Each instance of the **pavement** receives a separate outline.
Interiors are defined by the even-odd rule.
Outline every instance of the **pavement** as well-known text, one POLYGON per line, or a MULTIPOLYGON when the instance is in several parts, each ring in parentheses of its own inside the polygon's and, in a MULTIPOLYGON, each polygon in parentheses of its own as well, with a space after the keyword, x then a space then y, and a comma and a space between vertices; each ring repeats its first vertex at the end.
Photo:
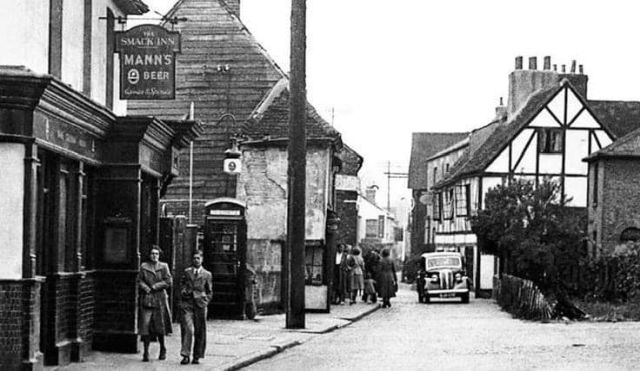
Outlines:
POLYGON ((253 320, 208 320, 207 325, 207 348, 205 354, 199 365, 180 365, 180 329, 178 324, 173 324, 173 335, 166 337, 167 359, 161 362, 157 359, 159 348, 157 342, 150 345, 150 362, 146 363, 141 362, 141 353, 131 354, 93 352, 88 355, 83 362, 62 366, 45 367, 45 370, 109 370, 113 369, 126 370, 173 370, 177 368, 213 370, 236 370, 275 355, 285 350, 302 344, 318 336, 345 327, 380 308, 379 304, 366 304, 359 301, 353 305, 332 305, 330 313, 305 313, 305 329, 285 329, 285 314, 258 316, 253 320))

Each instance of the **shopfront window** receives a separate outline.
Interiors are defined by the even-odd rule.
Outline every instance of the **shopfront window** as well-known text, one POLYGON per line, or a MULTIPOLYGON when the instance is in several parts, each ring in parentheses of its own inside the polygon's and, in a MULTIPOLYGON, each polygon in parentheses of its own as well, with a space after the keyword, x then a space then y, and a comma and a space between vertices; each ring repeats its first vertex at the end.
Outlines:
POLYGON ((305 285, 323 285, 324 277, 324 261, 325 247, 321 242, 317 242, 307 242, 305 249, 305 285))

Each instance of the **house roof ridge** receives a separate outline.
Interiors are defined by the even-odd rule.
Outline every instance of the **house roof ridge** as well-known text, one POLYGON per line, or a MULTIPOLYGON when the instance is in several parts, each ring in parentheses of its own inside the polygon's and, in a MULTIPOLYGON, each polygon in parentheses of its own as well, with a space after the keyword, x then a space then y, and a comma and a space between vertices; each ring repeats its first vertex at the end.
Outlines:
MULTIPOLYGON (((253 34, 246 25, 236 13, 230 7, 225 0, 217 0, 218 2, 227 12, 234 20, 240 24, 240 31, 245 32, 247 36, 251 38, 252 44, 256 46, 261 53, 276 70, 284 77, 288 78, 288 74, 283 70, 268 52, 261 43, 257 41, 253 34)), ((171 18, 184 3, 190 0, 178 0, 170 10, 165 14, 164 18, 171 18)), ((169 21, 167 20, 161 21, 161 25, 164 25, 169 21)))
POLYGON ((544 105, 548 103, 557 93, 567 85, 571 86, 575 92, 572 82, 565 78, 558 83, 545 88, 539 89, 528 97, 524 104, 508 119, 504 121, 494 120, 488 124, 477 130, 487 127, 492 124, 497 124, 496 128, 483 141, 471 155, 469 147, 453 166, 449 174, 435 184, 433 188, 440 188, 451 184, 455 182, 466 175, 471 175, 487 167, 493 159, 495 159, 508 144, 516 133, 534 117, 544 105), (504 138, 497 138, 501 136, 507 136, 504 138), (491 145, 496 148, 488 148, 491 145))

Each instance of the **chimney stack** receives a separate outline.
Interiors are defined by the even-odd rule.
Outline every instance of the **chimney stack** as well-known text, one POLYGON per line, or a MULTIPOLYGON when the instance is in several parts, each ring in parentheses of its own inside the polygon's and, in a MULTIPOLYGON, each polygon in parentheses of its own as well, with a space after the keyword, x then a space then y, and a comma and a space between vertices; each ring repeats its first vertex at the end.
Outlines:
POLYGON ((523 66, 523 57, 521 56, 517 56, 515 59, 515 70, 522 70, 523 66))
POLYGON ((500 120, 504 118, 504 115, 505 117, 507 113, 507 109, 504 105, 503 101, 503 97, 500 97, 499 100, 499 107, 498 105, 495 109, 496 116, 495 119, 498 120, 500 120))
POLYGON ((549 56, 545 56, 544 59, 544 70, 550 70, 551 66, 551 57, 549 56))
POLYGON ((373 185, 368 187, 365 189, 365 196, 367 199, 375 204, 376 202, 376 193, 378 189, 378 187, 377 185, 373 185))
POLYGON ((537 70, 537 57, 534 56, 529 58, 529 70, 537 70))

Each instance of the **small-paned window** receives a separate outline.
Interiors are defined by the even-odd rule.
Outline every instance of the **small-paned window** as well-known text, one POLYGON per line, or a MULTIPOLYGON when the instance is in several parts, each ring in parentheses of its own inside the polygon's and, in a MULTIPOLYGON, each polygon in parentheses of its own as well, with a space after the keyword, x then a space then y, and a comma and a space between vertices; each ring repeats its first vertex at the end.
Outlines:
POLYGON ((448 219, 452 219, 453 215, 453 189, 450 189, 444 192, 443 193, 443 219, 447 220, 448 219))
POLYGON ((365 237, 370 238, 376 238, 378 235, 378 220, 376 219, 367 219, 365 222, 365 229, 366 227, 365 233, 365 237))
POLYGON ((563 145, 563 133, 562 129, 556 128, 543 128, 539 130, 538 146, 540 153, 562 153, 563 145))
POLYGON ((383 239, 385 236, 384 231, 385 233, 385 216, 383 215, 379 215, 378 218, 378 238, 379 238, 383 239))
POLYGON ((433 176, 433 182, 432 186, 436 184, 437 178, 437 174, 438 168, 436 167, 434 167, 433 176))
POLYGON ((469 203, 470 195, 470 189, 469 185, 460 185, 455 187, 455 204, 456 216, 468 216, 470 213, 470 201, 469 203))
POLYGON ((318 241, 308 241, 305 247, 305 285, 322 285, 324 278, 323 272, 324 262, 324 255, 325 247, 318 241))
POLYGON ((433 213, 432 218, 435 220, 439 220, 441 219, 442 199, 442 194, 439 192, 437 192, 433 194, 433 199, 432 203, 433 213))

